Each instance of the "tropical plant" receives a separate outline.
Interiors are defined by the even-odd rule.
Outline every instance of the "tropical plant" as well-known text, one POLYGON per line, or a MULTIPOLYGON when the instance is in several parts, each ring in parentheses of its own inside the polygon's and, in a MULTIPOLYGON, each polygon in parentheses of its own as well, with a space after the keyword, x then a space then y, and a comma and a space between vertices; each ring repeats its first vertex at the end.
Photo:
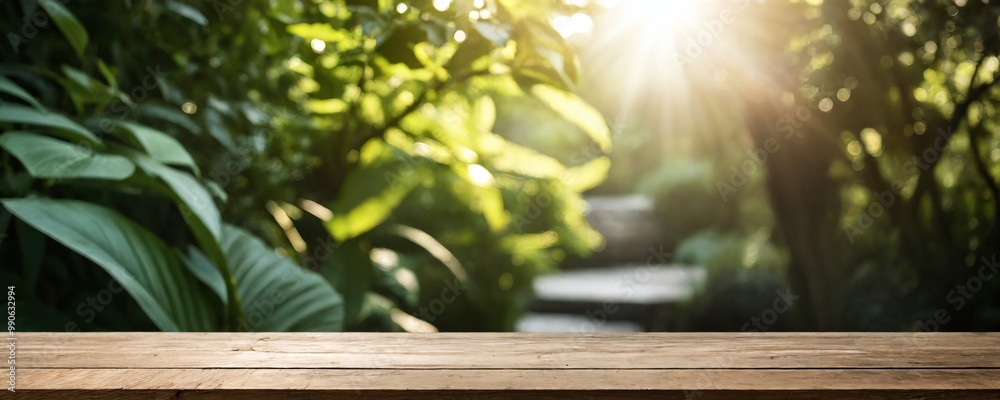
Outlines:
MULTIPOLYGON (((0 123, 25 127, 21 130, 6 130, 0 137, 0 145, 5 151, 5 181, 3 206, 10 214, 5 215, 4 224, 9 224, 11 214, 18 219, 15 252, 4 259, 19 260, 24 284, 17 287, 30 290, 53 282, 39 282, 44 268, 61 268, 59 258, 44 253, 47 245, 38 232, 80 257, 68 257, 79 264, 81 257, 104 269, 134 299, 157 328, 167 331, 210 331, 224 329, 264 329, 337 330, 343 325, 340 296, 321 278, 271 254, 263 244, 238 228, 223 224, 207 184, 201 181, 199 170, 183 147, 171 136, 145 126, 127 122, 110 122, 109 138, 103 138, 72 119, 48 109, 17 84, 4 77, 3 90, 33 106, 1 102, 0 123), (190 234, 168 238, 153 225, 147 228, 122 214, 136 212, 127 203, 172 203, 176 208, 168 211, 186 226, 190 234), (259 319, 268 324, 248 323, 242 304, 265 305, 268 313, 259 319), (23 166, 23 170, 12 168, 15 159, 23 166), (273 297, 289 297, 275 303, 273 297), (310 303, 312 307, 302 307, 298 302, 310 303)), ((91 95, 70 84, 67 89, 77 97, 92 99, 91 95)), ((67 67, 61 80, 87 77, 67 67)), ((125 94, 107 85, 99 88, 120 99, 125 94)))
POLYGON ((100 312, 100 324, 85 329, 233 330, 396 329, 426 320, 443 329, 509 330, 530 293, 530 277, 551 268, 568 253, 584 254, 601 240, 582 219, 579 192, 599 183, 607 169, 606 157, 574 157, 570 166, 493 132, 494 121, 519 120, 523 130, 554 116, 567 119, 555 128, 609 146, 608 129, 600 115, 571 93, 577 69, 574 54, 547 22, 549 12, 573 7, 560 2, 494 1, 373 1, 113 2, 94 7, 95 2, 60 3, 44 0, 2 4, 1 28, 13 45, 2 49, 0 121, 4 179, 0 191, 6 212, 0 212, 0 231, 10 234, 0 245, 6 279, 15 280, 46 314, 91 315, 88 297, 120 282, 129 296, 100 312), (440 311, 443 289, 456 286, 467 289, 440 311), (507 106, 529 99, 541 107, 524 114, 507 106))

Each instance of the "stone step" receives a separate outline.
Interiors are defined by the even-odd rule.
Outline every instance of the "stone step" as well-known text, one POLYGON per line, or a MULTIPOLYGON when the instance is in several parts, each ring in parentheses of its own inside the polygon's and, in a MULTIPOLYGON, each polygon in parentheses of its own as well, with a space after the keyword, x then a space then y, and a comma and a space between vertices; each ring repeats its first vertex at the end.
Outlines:
POLYGON ((639 264, 605 268, 568 271, 536 278, 534 285, 536 299, 529 310, 536 313, 574 315, 599 327, 605 322, 628 322, 637 323, 647 329, 651 328, 658 318, 677 304, 690 298, 704 282, 707 274, 704 268, 674 265, 643 265, 639 264))
POLYGON ((643 332, 647 330, 638 323, 623 321, 609 321, 598 326, 584 316, 569 314, 554 314, 526 313, 518 322, 516 329, 519 332, 567 332, 576 333, 599 332, 643 332))
POLYGON ((589 267, 623 263, 644 263, 649 258, 651 249, 658 249, 663 245, 664 232, 655 211, 653 200, 646 196, 636 195, 626 196, 587 196, 588 210, 586 218, 592 227, 605 237, 605 247, 586 259, 575 261, 566 268, 589 267))

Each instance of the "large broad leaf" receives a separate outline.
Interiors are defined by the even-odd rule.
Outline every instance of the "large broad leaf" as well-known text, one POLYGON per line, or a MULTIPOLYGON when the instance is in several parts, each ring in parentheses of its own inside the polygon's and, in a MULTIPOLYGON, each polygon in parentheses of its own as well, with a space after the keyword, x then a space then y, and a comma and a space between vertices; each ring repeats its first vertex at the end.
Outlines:
POLYGON ((43 112, 32 108, 17 104, 7 103, 0 103, 0 122, 18 123, 53 128, 59 133, 63 133, 66 138, 76 141, 88 141, 96 144, 100 142, 98 137, 81 125, 60 114, 52 112, 43 112))
POLYGON ((541 100, 564 119, 580 128, 585 133, 606 152, 610 150, 611 144, 610 131, 602 115, 595 109, 574 94, 545 85, 535 85, 532 89, 532 93, 541 100))
POLYGON ((70 43, 79 58, 83 59, 83 54, 89 39, 88 34, 78 19, 63 6, 59 1, 53 0, 40 0, 39 4, 51 17, 55 24, 70 43))
POLYGON ((171 168, 133 149, 117 145, 116 150, 130 159, 150 178, 146 183, 156 190, 163 192, 175 202, 198 242, 199 246, 213 263, 223 277, 226 284, 227 298, 225 302, 228 308, 227 323, 234 325, 242 313, 239 297, 225 256, 220 245, 222 234, 221 216, 208 189, 189 173, 171 168))
POLYGON ((188 246, 187 253, 180 256, 184 264, 194 276, 212 290, 224 304, 228 303, 226 280, 214 264, 201 250, 194 246, 188 246))
POLYGON ((134 299, 156 325, 163 331, 212 331, 218 328, 209 292, 182 266, 176 254, 151 232, 112 210, 86 202, 40 198, 3 200, 2 204, 15 216, 51 238, 95 263, 111 275, 134 299))
POLYGON ((146 155, 130 149, 119 149, 146 174, 153 178, 158 179, 168 186, 185 217, 195 216, 194 222, 201 225, 217 242, 221 237, 221 217, 210 193, 198 180, 189 173, 174 169, 159 162, 146 155))
POLYGON ((345 326, 349 329, 356 326, 360 322, 359 317, 366 295, 370 290, 375 278, 373 264, 366 247, 361 242, 361 237, 346 242, 331 251, 329 258, 321 265, 320 272, 327 280, 331 284, 336 288, 343 298, 344 320, 345 326))
POLYGON ((45 111, 44 107, 29 93, 18 85, 4 77, 0 76, 0 92, 9 94, 19 98, 27 102, 39 111, 45 111))
POLYGON ((76 178, 122 180, 131 176, 135 169, 134 164, 126 158, 118 155, 96 153, 88 147, 72 144, 56 139, 27 132, 11 131, 0 135, 0 146, 19 160, 33 177, 38 178, 71 179, 76 178))
POLYGON ((344 317, 343 302, 339 294, 318 274, 303 268, 286 259, 279 257, 260 240, 240 228, 227 225, 223 229, 223 248, 232 270, 244 305, 246 318, 241 320, 236 328, 240 331, 275 332, 302 331, 342 331, 344 317))
POLYGON ((343 241, 355 237, 368 231, 385 221, 400 203, 419 181, 414 175, 417 171, 414 166, 395 162, 357 168, 348 174, 342 187, 340 198, 332 206, 333 218, 326 223, 326 227, 337 241, 343 241))
POLYGON ((140 145, 151 158, 164 164, 177 165, 189 168, 197 174, 199 174, 199 169, 186 149, 173 137, 163 132, 141 125, 133 123, 121 121, 116 124, 126 132, 140 145))

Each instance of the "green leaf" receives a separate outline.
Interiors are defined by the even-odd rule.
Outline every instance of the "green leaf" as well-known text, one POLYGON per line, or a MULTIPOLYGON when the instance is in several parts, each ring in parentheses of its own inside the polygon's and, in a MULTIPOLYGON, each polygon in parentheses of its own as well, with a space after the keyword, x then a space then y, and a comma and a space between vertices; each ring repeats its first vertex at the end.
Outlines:
POLYGON ((288 260, 278 256, 260 240, 239 228, 227 224, 223 230, 223 249, 230 264, 245 306, 246 317, 236 328, 240 331, 273 332, 338 331, 343 329, 344 314, 343 301, 335 289, 318 274, 300 267, 288 260))
POLYGON ((601 157, 578 166, 566 169, 562 174, 561 181, 567 187, 577 192, 583 192, 599 185, 606 180, 611 162, 609 158, 605 157, 601 157))
POLYGON ((532 149, 499 138, 495 141, 498 151, 491 164, 492 168, 498 171, 509 172, 537 178, 550 179, 558 178, 566 168, 556 159, 532 149))
POLYGON ((490 132, 494 128, 496 121, 496 108, 495 103, 491 97, 487 96, 482 96, 473 103, 470 121, 472 130, 476 132, 490 132))
POLYGON ((370 230, 386 220, 418 182, 412 174, 416 173, 414 166, 396 162, 382 164, 354 169, 346 176, 340 197, 331 207, 334 215, 325 225, 335 240, 342 241, 358 236, 370 230))
POLYGON ((148 156, 130 149, 119 149, 129 158, 146 174, 153 178, 157 178, 168 186, 186 218, 193 215, 200 224, 217 240, 221 238, 221 217, 209 191, 196 179, 190 174, 164 165, 148 156))
POLYGON ((210 135, 212 136, 228 149, 232 150, 236 148, 231 136, 222 118, 222 114, 218 111, 212 108, 208 108, 204 113, 203 119, 210 135))
POLYGON ((207 293, 182 265, 175 253, 149 231, 114 211, 101 206, 79 201, 32 198, 30 199, 3 200, 2 204, 15 216, 56 241, 98 265, 119 282, 157 326, 163 331, 217 331, 216 317, 207 293))
POLYGON ((217 183, 213 181, 209 180, 203 180, 202 182, 211 194, 222 203, 228 202, 228 195, 222 187, 217 183))
POLYGON ((328 24, 318 23, 313 24, 303 23, 292 25, 287 28, 288 32, 294 35, 308 40, 317 39, 334 44, 338 52, 360 47, 360 43, 352 36, 351 32, 347 30, 334 28, 328 24))
POLYGON ((457 257, 435 238, 429 234, 418 229, 408 226, 395 224, 387 226, 378 232, 401 237, 419 246, 449 269, 454 276, 462 283, 470 283, 468 273, 457 257))
POLYGON ((155 189, 163 191, 177 204, 182 216, 195 236, 200 247, 214 264, 224 278, 227 288, 227 297, 226 304, 228 308, 227 323, 234 326, 242 313, 240 305, 241 301, 237 292, 235 282, 220 244, 222 223, 220 214, 207 188, 189 173, 176 170, 160 163, 148 156, 130 148, 120 147, 115 149, 130 158, 146 175, 155 180, 149 183, 155 189), (166 186, 166 190, 159 186, 161 182, 166 186))
POLYGON ((422 21, 418 24, 425 32, 429 43, 436 47, 441 47, 448 43, 449 37, 450 39, 447 25, 433 21, 422 21))
POLYGON ((122 121, 118 121, 117 125, 130 135, 132 139, 139 143, 141 146, 151 158, 165 164, 184 166, 194 171, 196 176, 201 174, 198 167, 186 149, 173 137, 163 132, 138 124, 122 121))
POLYGON ((512 27, 499 23, 493 20, 478 20, 473 22, 473 26, 481 35, 500 48, 504 47, 510 39, 510 31, 512 27))
POLYGON ((359 316, 367 294, 371 288, 374 280, 374 267, 366 249, 368 247, 361 243, 361 239, 353 239, 342 244, 332 251, 329 259, 321 265, 320 272, 329 283, 333 285, 343 298, 344 319, 345 327, 349 329, 356 326, 359 322, 359 316))
POLYGON ((45 112, 21 105, 8 103, 0 103, 0 122, 17 123, 38 126, 42 126, 55 129, 59 133, 64 134, 65 138, 75 141, 88 141, 95 144, 101 143, 98 137, 81 125, 62 115, 54 112, 45 112))
POLYGON ((523 90, 528 91, 536 85, 545 84, 563 90, 571 90, 572 85, 564 77, 550 66, 544 65, 523 65, 514 68, 512 72, 514 80, 523 90))
POLYGON ((452 169, 466 184, 462 189, 452 186, 457 195, 465 199, 473 211, 482 214, 490 228, 494 232, 499 232, 509 223, 509 216, 505 210, 503 202, 502 193, 498 187, 493 184, 494 180, 491 173, 479 164, 473 164, 462 169, 461 165, 452 169))
POLYGON ((79 103, 84 104, 89 103, 104 104, 114 99, 116 95, 115 91, 110 88, 106 85, 82 71, 66 65, 63 65, 61 69, 66 79, 62 81, 68 92, 77 99, 79 103))
MULTIPOLYGON (((571 87, 578 79, 578 62, 572 48, 568 45, 563 37, 555 30, 551 24, 535 18, 527 18, 518 21, 521 42, 526 42, 525 50, 532 51, 527 54, 545 61, 571 87)), ((519 54, 522 49, 519 42, 519 54)))
POLYGON ((133 175, 136 166, 126 158, 118 155, 96 153, 88 147, 74 144, 29 132, 10 131, 0 135, 0 146, 19 160, 34 178, 69 179, 79 178, 90 179, 123 180, 133 175))
POLYGON ((170 1, 165 4, 165 8, 202 26, 206 26, 208 22, 207 18, 197 9, 189 5, 174 1, 170 1))
POLYGON ((44 107, 29 93, 14 82, 0 75, 0 92, 3 92, 19 98, 28 103, 39 111, 44 112, 46 111, 44 107))
POLYGON ((69 42, 75 51, 78 57, 83 60, 83 54, 89 39, 88 34, 78 19, 71 13, 59 2, 55 0, 40 0, 39 4, 51 17, 53 21, 69 42))
POLYGON ((465 41, 460 44, 455 52, 448 61, 445 67, 451 75, 456 76, 475 69, 478 66, 477 61, 488 55, 494 46, 476 30, 469 30, 465 41))
POLYGON ((476 187, 473 193, 475 197, 476 210, 482 213, 488 225, 493 232, 499 232, 510 222, 510 218, 503 206, 503 195, 498 187, 494 186, 484 186, 482 187, 476 187))
POLYGON ((535 85, 532 89, 533 94, 540 99, 549 107, 567 121, 571 122, 585 132, 605 152, 609 151, 611 147, 610 131, 604 118, 598 111, 574 94, 545 85, 535 85))
POLYGON ((108 84, 112 87, 117 87, 117 80, 114 73, 110 67, 105 64, 103 60, 98 59, 98 68, 100 72, 105 79, 108 84))
POLYGON ((184 264, 193 275, 197 279, 211 289, 225 305, 228 300, 227 295, 226 282, 219 270, 214 264, 201 250, 194 246, 188 246, 187 253, 179 256, 184 264))
POLYGON ((334 114, 346 111, 349 107, 348 103, 342 99, 332 98, 334 99, 316 100, 311 100, 307 101, 305 107, 311 112, 321 114, 334 114))
POLYGON ((415 275, 412 269, 418 262, 412 257, 384 248, 375 248, 370 254, 370 259, 377 267, 371 269, 374 276, 372 287, 373 291, 390 299, 401 308, 415 311, 419 302, 419 286, 415 275))

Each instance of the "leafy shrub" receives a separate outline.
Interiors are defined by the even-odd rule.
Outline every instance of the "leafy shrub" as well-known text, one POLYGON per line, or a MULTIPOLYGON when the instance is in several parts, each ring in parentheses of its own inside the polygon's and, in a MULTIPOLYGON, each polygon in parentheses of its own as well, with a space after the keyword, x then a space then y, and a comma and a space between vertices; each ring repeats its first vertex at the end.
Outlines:
POLYGON ((5 275, 52 315, 88 312, 87 297, 119 282, 130 296, 107 306, 91 329, 268 330, 400 329, 420 317, 449 330, 509 329, 530 291, 530 279, 569 254, 586 253, 600 240, 580 216, 579 192, 599 183, 608 167, 600 152, 567 165, 492 132, 496 118, 518 119, 527 130, 554 113, 567 119, 561 128, 608 148, 608 129, 600 115, 571 93, 576 74, 574 55, 546 21, 549 12, 573 7, 556 2, 486 1, 479 10, 463 1, 440 11, 432 2, 340 1, 146 2, 74 2, 65 10, 53 1, 4 3, 0 29, 16 33, 37 14, 55 21, 2 50, 0 129, 4 130, 2 195, 6 211, 0 213, 0 231, 12 235, 0 245, 5 275), (437 306, 443 287, 457 278, 468 290, 440 313, 422 311, 437 306), (512 115, 495 107, 530 98, 552 111, 512 115), (75 219, 51 221, 52 212, 71 212, 75 219))

